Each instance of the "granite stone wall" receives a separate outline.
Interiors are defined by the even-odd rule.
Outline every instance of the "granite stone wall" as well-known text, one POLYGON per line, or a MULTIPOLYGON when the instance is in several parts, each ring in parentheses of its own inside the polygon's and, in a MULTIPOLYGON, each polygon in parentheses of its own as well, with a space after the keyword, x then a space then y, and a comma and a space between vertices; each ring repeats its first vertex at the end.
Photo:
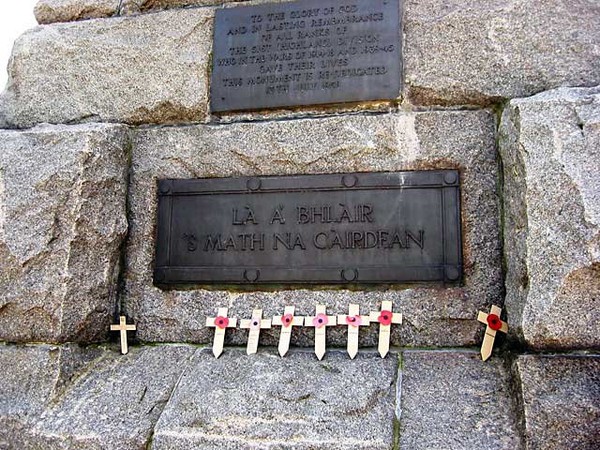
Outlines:
POLYGON ((600 5, 596 0, 556 1, 405 0, 400 2, 402 70, 399 97, 370 101, 217 114, 210 111, 210 80, 215 10, 277 1, 179 0, 40 0, 34 11, 40 25, 17 39, 8 68, 9 80, 0 101, 0 449, 193 449, 398 449, 529 449, 596 448, 600 431, 600 230, 600 5), (424 170, 453 169, 459 170, 464 276, 460 285, 395 285, 283 289, 275 287, 162 289, 153 284, 158 179, 424 170), (313 314, 315 304, 326 304, 329 313, 345 313, 349 303, 359 303, 362 315, 378 308, 388 300, 405 320, 391 332, 392 351, 385 360, 376 355, 377 326, 361 328, 358 357, 351 361, 345 352, 346 327, 329 328, 325 360, 313 356, 314 330, 295 326, 287 358, 277 356, 278 328, 262 332, 258 355, 245 355, 246 330, 228 331, 224 355, 215 360, 209 348, 213 332, 204 322, 224 305, 233 317, 249 318, 253 308, 262 308, 266 316, 280 315, 285 305, 295 304, 297 315, 313 314), (509 336, 499 334, 492 358, 482 363, 478 351, 485 327, 476 320, 478 311, 488 311, 492 303, 503 308, 509 336), (121 313, 137 325, 129 355, 122 356, 109 326, 121 313))

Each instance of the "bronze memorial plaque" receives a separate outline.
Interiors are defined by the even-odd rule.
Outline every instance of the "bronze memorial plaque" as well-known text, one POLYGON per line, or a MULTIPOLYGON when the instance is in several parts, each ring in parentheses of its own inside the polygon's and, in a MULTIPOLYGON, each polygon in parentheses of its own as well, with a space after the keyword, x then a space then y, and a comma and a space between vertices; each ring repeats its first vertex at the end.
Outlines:
POLYGON ((290 2, 220 9, 216 11, 213 50, 213 66, 211 82, 211 110, 216 112, 290 106, 387 99, 394 99, 399 96, 401 79, 399 0, 303 0, 290 2))
POLYGON ((158 222, 154 280, 156 285, 189 284, 325 284, 431 282, 459 283, 462 275, 459 174, 456 170, 428 171, 273 177, 227 178, 180 180, 160 180, 158 188, 158 222))

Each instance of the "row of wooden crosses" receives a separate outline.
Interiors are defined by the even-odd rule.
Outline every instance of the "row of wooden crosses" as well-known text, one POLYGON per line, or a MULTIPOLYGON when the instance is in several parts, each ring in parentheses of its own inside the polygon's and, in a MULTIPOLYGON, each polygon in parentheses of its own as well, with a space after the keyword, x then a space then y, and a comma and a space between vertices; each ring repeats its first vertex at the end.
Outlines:
MULTIPOLYGON (((249 335, 247 343, 247 354, 253 354, 257 352, 260 333, 260 329, 267 329, 273 326, 281 326, 278 350, 281 357, 285 356, 289 349, 291 335, 293 326, 315 327, 315 354, 320 361, 326 353, 326 328, 330 326, 343 325, 348 326, 347 350, 350 358, 354 359, 358 352, 358 344, 359 330, 361 326, 367 326, 373 323, 379 323, 379 334, 378 351, 383 359, 389 351, 391 328, 392 324, 402 324, 402 314, 392 312, 392 301, 382 301, 381 311, 372 311, 368 316, 360 315, 359 305, 350 304, 348 315, 327 315, 325 305, 317 305, 315 316, 294 316, 295 306, 286 306, 282 316, 275 316, 271 319, 262 318, 262 309, 254 309, 251 319, 241 319, 240 324, 240 329, 249 329, 249 335)), ((508 333, 508 324, 500 319, 502 309, 492 304, 491 310, 489 314, 479 311, 477 320, 487 325, 481 351, 482 360, 487 360, 491 355, 497 331, 508 333)), ((222 354, 223 350, 226 329, 237 327, 237 318, 228 318, 228 308, 219 308, 217 316, 206 318, 206 326, 215 328, 213 344, 213 354, 217 358, 222 354)), ((136 325, 127 325, 125 316, 121 316, 119 325, 111 325, 111 331, 121 331, 121 353, 128 354, 127 331, 136 331, 136 325)))

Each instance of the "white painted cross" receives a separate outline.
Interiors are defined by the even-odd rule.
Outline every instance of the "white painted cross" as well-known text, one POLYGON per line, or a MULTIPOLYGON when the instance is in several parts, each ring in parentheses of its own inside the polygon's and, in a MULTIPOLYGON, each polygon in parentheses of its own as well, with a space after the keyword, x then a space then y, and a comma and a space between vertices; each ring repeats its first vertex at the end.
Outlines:
POLYGON ((370 314, 370 322, 379 322, 380 325, 379 330, 379 334, 378 351, 383 359, 389 351, 390 342, 391 326, 393 324, 402 324, 402 314, 392 312, 393 305, 391 301, 382 301, 381 307, 381 311, 372 311, 370 314))
POLYGON ((262 309, 255 309, 253 311, 251 319, 245 319, 241 320, 240 328, 245 329, 250 329, 247 344, 247 355, 255 354, 257 351, 261 329, 271 329, 271 319, 262 319, 262 309))
POLYGON ((309 327, 315 327, 315 353, 318 359, 322 360, 326 352, 326 326, 335 326, 337 323, 337 318, 335 315, 331 316, 326 315, 326 306, 318 304, 316 307, 315 317, 308 316, 304 318, 304 326, 309 327))
POLYGON ((121 351, 122 354, 127 354, 128 352, 127 331, 136 331, 136 325, 126 325, 126 316, 120 316, 120 323, 117 325, 111 325, 110 327, 111 331, 120 331, 121 351))
POLYGON ((369 316, 361 316, 359 305, 353 304, 349 304, 349 315, 338 315, 338 325, 348 325, 348 337, 347 350, 351 359, 354 359, 358 352, 358 348, 359 326, 370 326, 369 316))
POLYGON ((487 314, 479 311, 477 320, 482 323, 487 325, 481 349, 482 360, 486 361, 491 355, 497 331, 508 333, 508 325, 500 319, 502 309, 492 304, 490 314, 487 314))
POLYGON ((207 317, 206 322, 206 327, 215 327, 215 331, 213 343, 213 354, 217 359, 222 354, 226 329, 227 328, 235 328, 237 324, 237 318, 227 318, 228 308, 219 308, 218 311, 217 317, 213 318, 207 317))
POLYGON ((273 316, 272 325, 277 326, 281 326, 281 329, 278 350, 281 357, 285 356, 289 349, 292 330, 293 326, 302 326, 304 323, 304 317, 298 316, 294 316, 295 308, 294 306, 286 306, 284 310, 283 316, 273 316))

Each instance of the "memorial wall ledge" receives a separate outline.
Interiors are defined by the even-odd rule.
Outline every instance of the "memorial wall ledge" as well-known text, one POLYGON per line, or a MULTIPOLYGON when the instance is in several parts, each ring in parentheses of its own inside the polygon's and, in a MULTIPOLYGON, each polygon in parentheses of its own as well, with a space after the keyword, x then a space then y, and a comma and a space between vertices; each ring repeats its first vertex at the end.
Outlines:
POLYGON ((209 350, 187 345, 133 346, 127 356, 118 354, 116 343, 100 347, 32 345, 0 345, 0 444, 3 448, 36 449, 88 448, 153 449, 220 448, 330 448, 337 449, 444 448, 451 443, 460 443, 462 448, 593 448, 600 418, 599 355, 543 355, 495 356, 484 364, 472 350, 448 350, 444 351, 395 349, 383 360, 374 351, 365 351, 351 361, 344 352, 332 351, 320 362, 312 352, 295 350, 281 359, 274 348, 261 348, 258 354, 247 356, 242 349, 230 348, 217 360, 209 350))
MULTIPOLYGON (((40 123, 77 123, 87 121, 117 122, 136 124, 202 123, 221 119, 210 114, 209 78, 213 36, 212 28, 215 6, 182 8, 198 2, 138 2, 141 9, 155 5, 174 8, 156 13, 48 25, 30 30, 16 42, 9 71, 9 82, 0 109, 0 123, 7 127, 25 128, 40 123)), ((383 103, 358 103, 356 107, 383 111, 404 98, 407 106, 472 107, 492 105, 507 99, 526 96, 559 86, 590 86, 600 83, 600 32, 596 24, 600 15, 600 6, 577 2, 568 6, 562 3, 549 4, 521 0, 508 4, 499 0, 484 3, 471 1, 440 5, 437 0, 411 1, 403 3, 401 29, 403 37, 402 48, 401 92, 383 103)), ((74 11, 74 17, 114 9, 114 1, 40 2, 38 11, 51 6, 58 11, 74 11)), ((352 111, 356 106, 339 104, 326 107, 307 106, 274 110, 273 118, 303 114, 323 114, 352 111)), ((250 115, 226 113, 230 120, 246 120, 250 115)), ((230 7, 255 3, 244 2, 230 7)))

